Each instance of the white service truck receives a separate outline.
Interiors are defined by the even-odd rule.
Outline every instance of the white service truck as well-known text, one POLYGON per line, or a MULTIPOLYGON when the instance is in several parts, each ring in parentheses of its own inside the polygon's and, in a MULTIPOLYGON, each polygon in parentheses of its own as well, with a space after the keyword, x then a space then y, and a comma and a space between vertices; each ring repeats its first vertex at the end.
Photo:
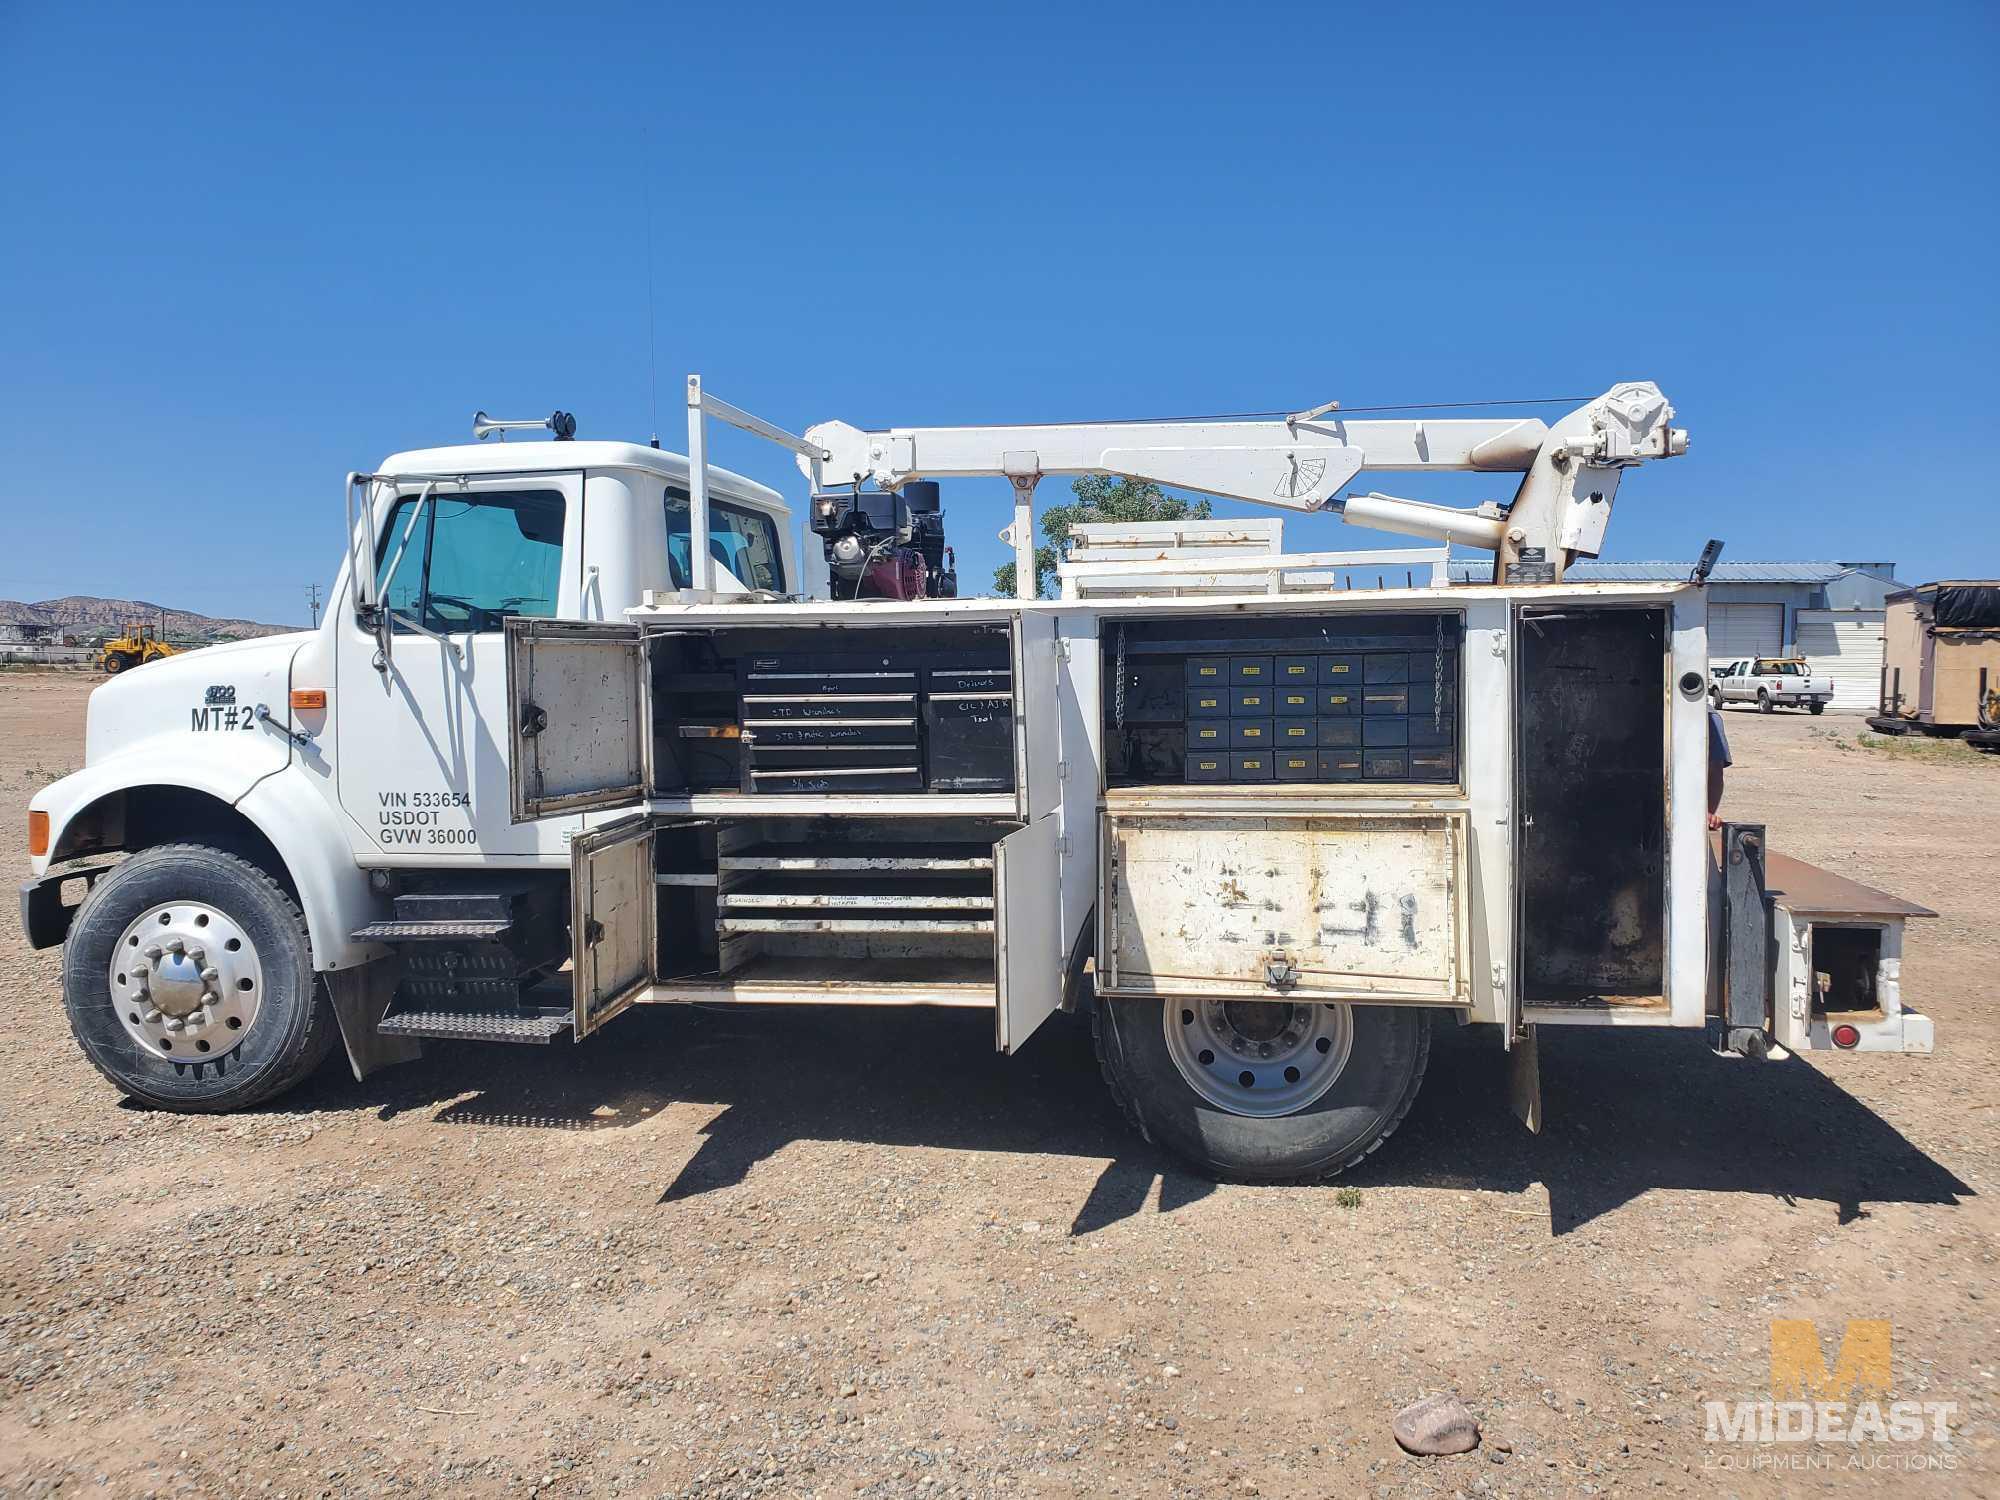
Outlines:
POLYGON ((22 922, 36 947, 64 942, 63 1000, 82 1050, 127 1095, 165 1109, 224 1111, 274 1097, 343 1044, 357 1080, 434 1040, 585 1041, 636 1004, 961 1006, 991 1013, 996 1047, 1017 1052, 1057 1010, 1090 1009, 1106 1076, 1136 1127, 1210 1171, 1251 1178, 1323 1177, 1374 1149, 1411 1106, 1435 1024, 1487 1026, 1533 1120, 1539 1026, 1708 1028, 1719 1047, 1930 1050, 1929 1023, 1899 1000, 1903 902, 1817 871, 1774 889, 1759 827, 1729 824, 1719 863, 1705 827, 1709 741, 1702 585, 1568 583, 1569 561, 1597 552, 1622 472, 1686 447, 1657 388, 1626 383, 1559 419, 1343 416, 1331 405, 1277 419, 865 431, 831 422, 796 438, 689 383, 689 458, 634 444, 578 440, 560 412, 553 442, 480 444, 398 454, 348 481, 350 550, 318 629, 187 653, 95 691, 83 768, 34 795, 22 922), (1493 583, 1341 591, 1310 581, 1328 554, 1262 559, 1272 583, 1090 600, 936 597, 950 575, 932 485, 964 476, 1005 475, 1017 501, 1010 536, 1031 589, 1034 488, 1043 474, 1117 474, 1492 549, 1493 583), (810 482, 810 520, 834 597, 801 598, 801 559, 779 494, 706 464, 706 423, 719 418, 793 450, 810 482), (1462 509, 1342 490, 1364 468, 1520 475, 1512 501, 1462 509))
POLYGON ((1831 679, 1823 674, 1815 674, 1809 661, 1801 657, 1740 659, 1714 671, 1710 689, 1711 702, 1717 709, 1729 703, 1754 704, 1761 712, 1770 713, 1777 707, 1806 707, 1814 716, 1823 713, 1834 692, 1831 679))

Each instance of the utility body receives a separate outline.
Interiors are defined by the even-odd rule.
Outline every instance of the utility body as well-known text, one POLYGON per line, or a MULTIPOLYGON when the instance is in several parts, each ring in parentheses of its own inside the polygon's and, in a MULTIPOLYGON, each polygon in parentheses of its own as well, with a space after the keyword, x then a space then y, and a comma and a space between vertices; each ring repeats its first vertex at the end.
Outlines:
MULTIPOLYGON (((1343 420, 1331 406, 1267 421, 785 432, 689 383, 689 458, 631 444, 566 440, 574 419, 549 418, 559 440, 413 451, 348 479, 350 550, 319 629, 180 656, 93 695, 85 768, 35 795, 22 920, 37 946, 66 940, 63 995, 81 1046, 121 1089, 171 1108, 238 1108, 290 1086, 339 1038, 358 1078, 437 1040, 585 1041, 636 1004, 943 1005, 990 1012, 996 1047, 1017 1052, 1058 1010, 1090 1011, 1107 1079, 1137 1127, 1212 1171, 1262 1178, 1328 1175, 1380 1144, 1415 1097, 1434 1024, 1488 1025, 1532 1120, 1539 1026, 1707 1028, 1720 1047, 1930 1050, 1929 1022, 1900 1001, 1901 925, 1920 909, 1845 881, 1795 900, 1769 882, 1761 828, 1709 836, 1705 593, 1699 583, 1571 584, 1568 563, 1598 550, 1623 471, 1686 447, 1657 388, 1629 382, 1558 420, 1343 420), (1492 549, 1492 584, 1028 600, 935 597, 949 564, 933 480, 1003 475, 1017 497, 1010 535, 1032 581, 1033 493, 1045 474, 1117 473, 1492 549), (706 423, 726 420, 797 455, 823 557, 801 559, 783 497, 705 462, 706 423), (1367 468, 1518 474, 1514 497, 1461 509, 1340 488, 1367 468), (885 598, 802 597, 810 560, 838 594, 872 581, 885 598)), ((1274 579, 1323 555, 1263 558, 1274 579)))

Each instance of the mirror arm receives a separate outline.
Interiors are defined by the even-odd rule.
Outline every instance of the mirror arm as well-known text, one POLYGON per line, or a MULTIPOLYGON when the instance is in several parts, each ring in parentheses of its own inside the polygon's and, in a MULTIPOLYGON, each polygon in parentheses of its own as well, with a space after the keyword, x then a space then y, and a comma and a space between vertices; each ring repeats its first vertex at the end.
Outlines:
POLYGON ((407 615, 385 608, 381 610, 382 633, 385 638, 388 634, 391 621, 399 622, 414 632, 437 642, 450 650, 455 660, 463 662, 463 653, 458 643, 446 635, 432 630, 407 615))

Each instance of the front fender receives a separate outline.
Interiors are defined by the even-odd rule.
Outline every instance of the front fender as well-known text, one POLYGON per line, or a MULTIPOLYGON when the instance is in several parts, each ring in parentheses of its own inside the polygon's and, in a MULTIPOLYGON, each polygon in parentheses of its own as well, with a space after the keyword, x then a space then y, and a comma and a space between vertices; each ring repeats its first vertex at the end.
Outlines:
POLYGON ((71 833, 76 819, 110 796, 153 788, 184 788, 216 798, 243 816, 274 847, 298 893, 318 971, 351 968, 387 952, 380 944, 356 943, 349 934, 378 917, 382 904, 369 891, 366 874, 356 863, 335 812, 295 766, 256 779, 213 757, 206 761, 191 754, 161 754, 155 748, 143 757, 115 756, 50 784, 32 797, 29 810, 49 814, 49 853, 31 859, 32 874, 43 876, 52 863, 84 851, 71 833))

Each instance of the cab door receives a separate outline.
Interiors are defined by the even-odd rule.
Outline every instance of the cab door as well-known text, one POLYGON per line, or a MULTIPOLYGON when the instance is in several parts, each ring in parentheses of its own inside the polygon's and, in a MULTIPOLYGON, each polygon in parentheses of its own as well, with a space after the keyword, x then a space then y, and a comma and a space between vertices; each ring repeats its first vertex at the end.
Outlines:
POLYGON ((511 621, 581 615, 583 484, 581 471, 490 476, 440 483, 404 479, 378 485, 373 501, 374 527, 372 613, 355 608, 356 579, 338 625, 332 719, 338 750, 334 774, 358 854, 367 864, 442 863, 561 853, 579 819, 517 825, 511 814, 506 627, 511 621))

